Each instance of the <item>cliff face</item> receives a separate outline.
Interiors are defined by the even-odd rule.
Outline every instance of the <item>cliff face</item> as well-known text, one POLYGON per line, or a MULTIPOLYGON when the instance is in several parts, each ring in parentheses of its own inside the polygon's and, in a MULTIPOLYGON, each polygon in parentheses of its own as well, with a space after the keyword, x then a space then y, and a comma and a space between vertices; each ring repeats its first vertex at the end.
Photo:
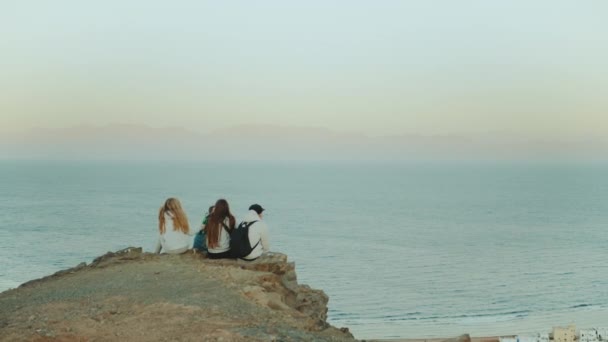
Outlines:
POLYGON ((0 294, 0 341, 152 341, 313 341, 353 341, 352 335, 345 329, 334 328, 326 322, 328 298, 322 291, 298 284, 294 264, 288 262, 284 254, 269 255, 252 262, 225 260, 209 260, 198 254, 186 254, 177 256, 142 253, 141 248, 129 248, 118 252, 105 254, 89 265, 82 264, 72 269, 59 272, 51 276, 26 283, 17 288, 0 294))

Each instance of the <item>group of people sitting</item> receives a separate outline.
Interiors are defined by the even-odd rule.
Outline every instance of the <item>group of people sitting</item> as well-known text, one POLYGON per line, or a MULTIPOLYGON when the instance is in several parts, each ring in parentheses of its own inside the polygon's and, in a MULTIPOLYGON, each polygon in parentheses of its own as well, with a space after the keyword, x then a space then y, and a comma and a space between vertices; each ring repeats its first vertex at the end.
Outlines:
POLYGON ((225 199, 220 199, 210 208, 199 230, 190 229, 186 213, 182 208, 180 201, 176 198, 168 198, 159 211, 159 236, 154 253, 180 254, 192 249, 207 253, 208 258, 212 259, 233 258, 238 258, 249 261, 253 261, 269 250, 268 231, 266 224, 262 221, 264 208, 258 204, 251 205, 242 222, 236 228, 236 220, 230 211, 228 203, 225 199))

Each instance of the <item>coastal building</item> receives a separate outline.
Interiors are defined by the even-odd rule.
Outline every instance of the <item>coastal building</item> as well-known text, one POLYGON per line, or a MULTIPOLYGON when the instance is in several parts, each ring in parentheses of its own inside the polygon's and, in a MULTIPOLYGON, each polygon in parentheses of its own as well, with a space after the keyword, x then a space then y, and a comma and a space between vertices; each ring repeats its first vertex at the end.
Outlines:
POLYGON ((499 342, 518 342, 517 336, 509 336, 507 337, 499 337, 499 342))
POLYGON ((553 327, 553 337, 548 333, 540 333, 533 335, 522 335, 499 337, 499 342, 608 342, 608 328, 603 328, 581 329, 579 332, 577 337, 575 324, 567 327, 553 327))
POLYGON ((553 341, 556 342, 575 342, 576 336, 576 329, 575 325, 570 325, 567 327, 554 327, 553 330, 553 341))
POLYGON ((595 342, 599 341, 599 338, 598 333, 596 329, 581 329, 579 332, 579 342, 595 342))
POLYGON ((531 335, 522 335, 503 337, 499 337, 499 342, 549 342, 550 338, 549 333, 537 333, 539 334, 531 335))
POLYGON ((538 335, 534 336, 526 336, 518 335, 517 337, 517 341, 520 342, 541 342, 538 335))

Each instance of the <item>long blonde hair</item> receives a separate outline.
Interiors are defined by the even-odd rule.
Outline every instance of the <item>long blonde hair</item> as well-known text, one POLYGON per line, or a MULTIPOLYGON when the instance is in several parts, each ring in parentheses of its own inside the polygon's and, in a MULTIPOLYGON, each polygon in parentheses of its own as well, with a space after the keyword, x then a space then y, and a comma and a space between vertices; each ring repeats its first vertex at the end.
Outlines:
POLYGON ((171 215, 173 222, 173 231, 180 231, 184 233, 189 233, 189 226, 187 217, 183 209, 182 209, 180 201, 176 198, 168 198, 160 209, 159 212, 159 230, 161 234, 164 234, 166 230, 165 223, 165 215, 168 211, 171 215))

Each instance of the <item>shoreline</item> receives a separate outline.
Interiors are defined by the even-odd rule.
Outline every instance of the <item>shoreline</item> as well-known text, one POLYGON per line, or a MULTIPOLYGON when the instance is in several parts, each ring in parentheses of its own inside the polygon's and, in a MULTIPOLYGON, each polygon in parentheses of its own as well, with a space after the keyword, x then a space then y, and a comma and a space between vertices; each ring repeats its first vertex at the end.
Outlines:
MULTIPOLYGON (((435 342, 454 341, 458 341, 458 337, 454 337, 450 338, 408 338, 386 339, 363 339, 360 341, 373 342, 435 342)), ((471 337, 469 342, 498 342, 500 337, 510 337, 516 335, 508 335, 504 336, 479 337, 471 337)))

